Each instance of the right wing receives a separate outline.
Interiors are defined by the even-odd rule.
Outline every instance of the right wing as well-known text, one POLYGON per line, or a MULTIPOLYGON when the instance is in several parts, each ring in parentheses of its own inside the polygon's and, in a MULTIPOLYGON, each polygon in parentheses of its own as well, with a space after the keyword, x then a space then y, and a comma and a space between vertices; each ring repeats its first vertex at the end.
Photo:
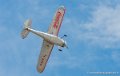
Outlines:
POLYGON ((43 72, 44 69, 48 60, 51 53, 52 49, 54 45, 55 44, 52 44, 44 40, 42 46, 41 50, 38 61, 37 68, 38 72, 41 72, 39 73, 43 72))
POLYGON ((54 34, 53 35, 57 36, 60 28, 61 26, 62 21, 65 13, 65 8, 66 7, 62 6, 60 7, 59 7, 55 14, 55 15, 51 24, 48 30, 49 35, 50 34, 54 34))

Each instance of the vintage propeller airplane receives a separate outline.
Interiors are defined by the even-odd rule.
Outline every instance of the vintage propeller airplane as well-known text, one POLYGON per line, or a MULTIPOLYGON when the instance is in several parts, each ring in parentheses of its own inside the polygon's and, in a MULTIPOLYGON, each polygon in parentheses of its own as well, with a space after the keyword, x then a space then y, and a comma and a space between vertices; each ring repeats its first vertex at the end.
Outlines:
POLYGON ((58 37, 58 33, 61 26, 62 21, 65 13, 65 8, 64 6, 60 6, 57 10, 54 17, 52 22, 49 28, 47 33, 39 31, 37 31, 31 28, 32 21, 31 20, 31 19, 26 20, 24 24, 24 27, 21 33, 21 36, 23 39, 26 38, 29 33, 30 32, 31 32, 43 38, 43 42, 41 50, 38 61, 37 67, 37 71, 41 73, 42 73, 45 67, 50 55, 52 50, 54 46, 55 45, 59 46, 59 51, 63 51, 61 49, 61 47, 65 47, 68 48, 65 40, 63 40, 63 37, 67 37, 67 35, 65 35, 62 37, 58 37))

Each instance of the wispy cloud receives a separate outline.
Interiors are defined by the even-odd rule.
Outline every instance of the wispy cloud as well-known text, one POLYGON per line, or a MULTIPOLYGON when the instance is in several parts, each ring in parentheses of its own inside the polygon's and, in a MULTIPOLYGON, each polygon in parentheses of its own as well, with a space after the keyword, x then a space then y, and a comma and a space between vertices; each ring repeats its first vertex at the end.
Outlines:
MULTIPOLYGON (((65 19, 63 25, 66 25, 61 29, 68 34, 70 35, 67 35, 71 37, 70 39, 74 41, 74 43, 71 43, 70 48, 75 44, 80 45, 78 46, 82 45, 82 40, 86 46, 86 51, 85 48, 83 52, 83 50, 80 50, 78 49, 83 47, 80 47, 76 49, 75 49, 76 47, 75 45, 74 48, 69 50, 73 52, 63 54, 65 55, 64 60, 60 60, 60 56, 59 58, 56 54, 55 56, 56 57, 52 59, 49 64, 53 67, 58 67, 65 66, 69 68, 72 68, 88 70, 90 71, 91 66, 95 66, 91 68, 93 69, 92 70, 100 69, 100 67, 96 67, 96 61, 102 61, 106 60, 110 62, 111 62, 111 60, 115 61, 118 65, 119 62, 118 57, 119 59, 119 55, 117 53, 120 51, 116 51, 118 52, 116 53, 110 53, 115 51, 111 50, 113 51, 109 51, 109 54, 105 54, 104 55, 105 51, 95 49, 98 47, 104 49, 111 49, 109 48, 119 49, 120 35, 120 15, 119 17, 120 10, 120 6, 118 5, 117 5, 114 7, 106 5, 100 4, 99 6, 92 8, 95 10, 91 11, 91 15, 88 21, 82 23, 78 20, 80 19, 75 19, 67 17, 65 19), (77 51, 76 50, 79 50, 80 55, 78 54, 74 55, 73 53, 77 51), (101 51, 104 53, 100 53, 100 51, 101 51), (67 28, 69 29, 66 29, 67 28), (100 54, 102 55, 99 55, 100 54)), ((69 43, 71 42, 70 40, 69 43)), ((84 6, 83 7, 84 9, 84 6)))
POLYGON ((119 22, 120 18, 119 14, 120 12, 120 6, 118 5, 115 7, 114 8, 109 6, 103 5, 101 5, 97 7, 94 7, 94 12, 93 10, 91 16, 88 21, 89 22, 82 23, 82 24, 78 21, 80 20, 74 19, 76 20, 72 19, 74 20, 70 19, 66 19, 64 23, 66 23, 64 24, 69 26, 65 26, 69 28, 69 29, 66 30, 69 31, 71 30, 73 32, 70 34, 74 34, 76 36, 75 39, 79 40, 77 41, 82 41, 80 40, 88 42, 89 44, 96 45, 104 47, 109 47, 107 48, 114 47, 118 47, 118 45, 116 45, 120 40, 120 20, 119 22), (68 27, 71 25, 71 28, 68 27))
POLYGON ((119 15, 120 11, 120 7, 119 5, 114 8, 106 6, 100 6, 97 8, 96 9, 93 13, 92 15, 94 16, 92 17, 90 22, 86 23, 83 27, 83 29, 87 30, 89 32, 84 33, 84 31, 81 33, 86 34, 85 37, 87 37, 87 38, 92 40, 92 43, 96 44, 94 45, 99 44, 104 47, 117 47, 116 44, 116 43, 120 41, 119 39, 120 37, 119 33, 120 35, 120 26, 119 26, 120 24, 119 19, 120 21, 120 17, 119 15))

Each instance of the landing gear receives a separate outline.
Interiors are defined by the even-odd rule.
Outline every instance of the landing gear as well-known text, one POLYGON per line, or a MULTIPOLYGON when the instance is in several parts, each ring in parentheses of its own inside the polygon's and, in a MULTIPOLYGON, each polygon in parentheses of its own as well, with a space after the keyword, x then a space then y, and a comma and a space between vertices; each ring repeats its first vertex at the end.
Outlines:
POLYGON ((61 51, 63 50, 59 49, 57 50, 61 51))
MULTIPOLYGON (((62 46, 58 46, 58 51, 62 51, 62 47, 66 47, 64 45, 62 46)), ((66 35, 64 35, 60 38, 63 39, 68 36, 66 35)), ((68 48, 67 45, 66 48, 68 48)), ((66 41, 65 44, 66 46, 66 41)))
POLYGON ((62 48, 63 47, 58 46, 58 51, 62 51, 61 47, 62 48))
POLYGON ((65 35, 60 38, 68 37, 67 36, 67 35, 65 35))
POLYGON ((64 37, 67 37, 67 35, 64 35, 64 37))

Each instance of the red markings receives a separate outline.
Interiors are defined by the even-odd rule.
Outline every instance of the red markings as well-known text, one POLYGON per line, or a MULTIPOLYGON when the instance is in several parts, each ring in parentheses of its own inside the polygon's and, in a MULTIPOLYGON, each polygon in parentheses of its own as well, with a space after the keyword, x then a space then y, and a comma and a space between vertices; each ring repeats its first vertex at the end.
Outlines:
POLYGON ((40 61, 40 65, 41 67, 43 63, 45 59, 45 57, 48 55, 44 55, 42 58, 41 63, 40 61))
POLYGON ((61 12, 57 12, 56 18, 54 23, 53 27, 57 29, 58 27, 59 21, 61 16, 62 16, 61 12))
POLYGON ((57 30, 57 36, 59 31, 60 30, 61 24, 62 23, 65 12, 65 8, 62 16, 61 21, 61 22, 58 29, 57 30))

